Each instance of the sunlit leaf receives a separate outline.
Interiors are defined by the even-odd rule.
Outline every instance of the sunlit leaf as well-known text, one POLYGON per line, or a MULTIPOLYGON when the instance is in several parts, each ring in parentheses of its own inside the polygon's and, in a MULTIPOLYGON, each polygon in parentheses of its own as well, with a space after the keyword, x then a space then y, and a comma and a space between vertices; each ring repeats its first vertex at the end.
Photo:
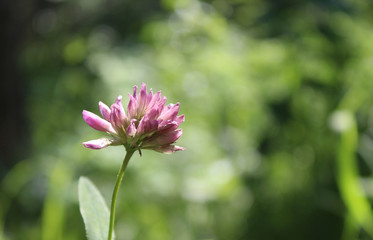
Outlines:
POLYGON ((102 196, 99 191, 89 179, 85 177, 80 177, 79 182, 79 199, 80 211, 82 215, 85 225, 88 240, 103 240, 107 239, 109 223, 109 211, 107 206, 102 196))
MULTIPOLYGON (((343 113, 348 117, 350 122, 349 126, 344 129, 341 134, 341 140, 338 155, 338 182, 343 200, 349 212, 349 216, 359 225, 365 229, 373 237, 373 213, 369 201, 364 192, 364 190, 359 177, 356 156, 355 158, 358 139, 357 125, 356 121, 350 112, 346 111, 343 113)), ((347 232, 344 234, 351 234, 347 232)))

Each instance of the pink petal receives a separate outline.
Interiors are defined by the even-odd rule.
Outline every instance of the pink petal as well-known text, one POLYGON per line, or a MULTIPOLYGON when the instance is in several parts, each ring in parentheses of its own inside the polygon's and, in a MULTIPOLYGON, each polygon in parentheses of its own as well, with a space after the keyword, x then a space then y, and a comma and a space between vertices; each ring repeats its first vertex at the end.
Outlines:
POLYGON ((160 111, 162 112, 164 108, 165 104, 167 100, 167 97, 164 96, 160 101, 159 99, 158 106, 160 107, 160 111))
POLYGON ((158 128, 159 121, 157 120, 148 120, 150 119, 146 116, 144 116, 140 121, 139 125, 138 126, 137 131, 138 135, 147 134, 151 133, 157 130, 158 128))
POLYGON ((157 134, 148 139, 143 142, 143 146, 162 146, 170 144, 175 142, 182 134, 182 129, 178 129, 170 132, 166 132, 162 134, 157 134))
POLYGON ((136 100, 137 98, 137 91, 138 87, 135 85, 133 88, 134 91, 133 96, 136 100))
POLYGON ((176 129, 180 126, 180 123, 184 122, 185 118, 184 114, 177 117, 173 120, 162 121, 160 125, 159 123, 158 129, 159 131, 164 132, 168 131, 172 131, 176 129))
POLYGON ((130 137, 134 137, 136 133, 136 127, 135 125, 136 119, 132 119, 130 124, 128 126, 126 130, 127 135, 132 136, 130 137))
POLYGON ((87 148, 91 149, 95 149, 95 150, 104 148, 112 144, 113 142, 114 141, 106 138, 99 138, 101 139, 92 140, 87 142, 83 142, 83 145, 87 148))
POLYGON ((140 120, 137 130, 138 134, 143 134, 144 132, 146 121, 148 121, 147 116, 145 116, 140 120))
POLYGON ((82 115, 83 113, 83 117, 87 124, 93 128, 99 131, 108 132, 115 134, 116 133, 111 124, 107 121, 101 118, 95 114, 91 112, 84 110, 83 109, 82 115))
POLYGON ((142 83, 140 90, 139 97, 137 100, 137 111, 138 117, 143 112, 145 105, 147 96, 146 87, 145 83, 142 83))
POLYGON ((111 106, 111 110, 110 121, 111 123, 117 130, 122 128, 124 124, 127 120, 121 101, 122 100, 122 96, 118 96, 116 103, 115 103, 111 106))
POLYGON ((147 111, 146 115, 150 121, 151 120, 157 119, 160 113, 159 109, 156 107, 153 108, 147 111))
POLYGON ((185 115, 183 114, 179 116, 178 116, 174 119, 180 126, 181 122, 184 122, 185 120, 185 115))
POLYGON ((153 150, 166 154, 170 154, 177 151, 184 151, 185 149, 185 148, 174 145, 167 145, 165 146, 148 147, 144 147, 144 149, 148 149, 153 150))
POLYGON ((158 131, 164 133, 168 131, 172 131, 177 129, 179 125, 180 124, 175 121, 172 121, 170 120, 165 123, 161 123, 163 124, 159 126, 158 131))
POLYGON ((147 108, 150 109, 154 107, 156 105, 158 105, 161 100, 161 91, 157 92, 153 97, 152 95, 152 98, 148 104, 147 108))
POLYGON ((102 115, 105 120, 110 122, 110 117, 111 111, 109 107, 105 104, 100 101, 99 103, 99 107, 101 115, 102 115))
POLYGON ((151 101, 153 97, 153 91, 151 88, 148 95, 147 94, 146 102, 146 106, 148 106, 151 101))
POLYGON ((168 131, 177 129, 181 123, 182 122, 186 119, 185 118, 184 114, 175 118, 174 120, 170 120, 164 121, 159 125, 159 131, 163 131, 167 130, 168 131))
POLYGON ((170 104, 164 109, 163 110, 159 117, 159 119, 163 120, 164 121, 170 120, 174 120, 174 119, 177 115, 179 111, 179 103, 175 103, 177 104, 170 104))
POLYGON ((127 114, 129 119, 135 118, 136 116, 136 106, 137 108, 136 100, 133 96, 129 94, 129 100, 130 98, 127 110, 127 114))

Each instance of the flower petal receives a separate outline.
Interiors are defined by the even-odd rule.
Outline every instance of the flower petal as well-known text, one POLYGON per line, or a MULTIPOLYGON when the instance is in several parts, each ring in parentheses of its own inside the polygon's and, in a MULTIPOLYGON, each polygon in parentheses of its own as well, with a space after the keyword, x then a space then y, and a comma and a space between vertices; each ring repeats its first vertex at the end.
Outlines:
POLYGON ((183 151, 186 149, 184 148, 179 146, 173 145, 167 145, 165 146, 148 147, 144 147, 144 149, 148 149, 153 150, 166 154, 172 154, 174 152, 179 151, 183 151))
POLYGON ((165 123, 161 123, 163 124, 159 126, 158 131, 164 133, 168 131, 172 131, 177 129, 179 125, 180 124, 175 121, 172 121, 170 120, 165 123))
POLYGON ((111 111, 109 107, 105 104, 100 101, 99 103, 99 107, 101 115, 102 115, 105 120, 110 122, 110 117, 111 111))
POLYGON ((137 98, 137 91, 138 87, 135 85, 133 88, 134 91, 133 96, 136 100, 137 98))
POLYGON ((154 106, 158 106, 158 105, 162 98, 161 95, 161 91, 158 91, 157 93, 153 95, 151 100, 150 101, 147 106, 147 109, 150 109, 154 107, 154 106))
POLYGON ((176 117, 179 111, 179 103, 175 103, 177 104, 171 104, 167 105, 165 109, 163 109, 163 110, 159 117, 160 120, 163 120, 163 122, 170 120, 174 120, 176 117))
POLYGON ((163 112, 164 107, 167 100, 167 96, 166 98, 164 95, 162 99, 158 101, 158 106, 161 112, 163 112))
POLYGON ((91 112, 84 110, 83 109, 82 115, 83 113, 83 117, 87 124, 93 128, 99 131, 108 132, 115 134, 115 131, 112 126, 109 122, 101 118, 95 114, 91 112))
POLYGON ((153 108, 147 111, 146 115, 150 121, 151 120, 157 119, 160 113, 159 109, 157 108, 159 107, 153 107, 153 108))
POLYGON ((159 131, 169 131, 177 129, 181 123, 182 122, 186 119, 185 118, 184 114, 175 118, 174 120, 170 120, 164 121, 159 125, 159 131))
POLYGON ((140 122, 137 129, 137 134, 139 135, 152 133, 158 129, 159 120, 148 120, 150 119, 146 116, 144 116, 140 121, 140 122))
POLYGON ((129 119, 136 118, 136 109, 137 105, 136 100, 132 95, 128 94, 129 96, 129 100, 130 98, 127 110, 127 114, 129 119))
POLYGON ((178 116, 173 120, 175 121, 179 124, 178 125, 182 124, 180 123, 185 121, 185 115, 183 114, 179 116, 178 116))
POLYGON ((143 142, 142 146, 146 147, 147 146, 162 146, 174 143, 182 134, 182 129, 178 129, 173 131, 159 134, 156 134, 143 142))
POLYGON ((114 128, 118 130, 119 130, 123 128, 123 126, 127 120, 127 118, 124 111, 121 100, 122 100, 122 96, 118 96, 116 103, 115 103, 111 106, 111 110, 110 121, 114 128))
POLYGON ((95 150, 104 148, 112 144, 113 142, 114 141, 106 138, 99 138, 101 139, 92 140, 87 142, 83 142, 83 145, 87 148, 91 149, 95 149, 95 150))
POLYGON ((127 135, 132 136, 130 137, 134 137, 136 133, 136 127, 135 125, 136 119, 132 119, 130 124, 128 126, 126 130, 127 135))
POLYGON ((142 83, 140 90, 139 97, 137 100, 137 112, 138 116, 140 116, 144 109, 147 97, 146 87, 145 83, 142 83))
POLYGON ((146 108, 148 106, 151 101, 153 97, 153 91, 154 90, 150 89, 148 96, 147 94, 146 104, 146 108))

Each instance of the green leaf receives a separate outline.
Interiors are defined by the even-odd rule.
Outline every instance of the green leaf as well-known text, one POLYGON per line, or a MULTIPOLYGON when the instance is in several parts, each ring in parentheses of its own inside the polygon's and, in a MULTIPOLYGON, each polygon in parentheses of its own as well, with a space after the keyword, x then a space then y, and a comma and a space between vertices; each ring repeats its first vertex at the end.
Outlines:
MULTIPOLYGON (((87 236, 89 240, 106 240, 108 235, 109 221, 109 211, 107 206, 102 196, 99 191, 89 179, 85 177, 80 177, 79 182, 79 199, 80 211, 84 221, 86 230, 87 236)), ((114 232, 113 234, 113 240, 114 238, 114 232)))
MULTIPOLYGON (((364 191, 359 174, 358 163, 356 155, 359 137, 356 120, 352 112, 345 110, 343 113, 350 123, 341 133, 341 139, 338 154, 338 178, 337 178, 342 198, 346 205, 349 214, 348 216, 352 218, 351 220, 364 228, 369 235, 373 236, 373 212, 369 200, 364 191)), ((345 232, 346 236, 351 234, 347 232, 345 232)), ((347 237, 343 238, 347 240, 347 237)))

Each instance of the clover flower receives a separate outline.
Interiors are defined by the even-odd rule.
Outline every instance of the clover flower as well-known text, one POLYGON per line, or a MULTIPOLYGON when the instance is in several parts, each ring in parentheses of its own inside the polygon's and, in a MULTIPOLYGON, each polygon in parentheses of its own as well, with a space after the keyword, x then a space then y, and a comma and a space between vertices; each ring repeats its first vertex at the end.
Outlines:
POLYGON ((164 153, 170 153, 185 149, 172 144, 182 135, 182 129, 178 129, 179 125, 186 119, 184 115, 177 116, 179 109, 179 103, 166 105, 166 96, 162 97, 160 91, 153 95, 152 88, 147 94, 146 84, 142 83, 139 93, 137 93, 138 88, 134 85, 134 91, 133 95, 129 94, 129 101, 126 114, 122 105, 122 96, 118 96, 115 103, 110 107, 99 101, 99 107, 102 118, 91 112, 83 110, 83 117, 87 124, 93 128, 99 131, 105 132, 111 135, 110 137, 93 140, 83 143, 85 147, 92 149, 99 149, 104 148, 110 145, 123 145, 128 150, 138 149, 141 156, 141 149, 149 149, 164 153))

